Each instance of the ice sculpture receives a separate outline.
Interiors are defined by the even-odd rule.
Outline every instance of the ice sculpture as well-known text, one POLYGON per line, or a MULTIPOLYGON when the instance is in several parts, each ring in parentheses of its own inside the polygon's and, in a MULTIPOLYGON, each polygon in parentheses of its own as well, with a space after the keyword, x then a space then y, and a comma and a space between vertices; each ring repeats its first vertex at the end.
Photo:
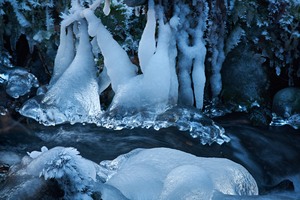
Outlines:
POLYGON ((41 151, 34 151, 30 153, 22 159, 22 163, 13 167, 6 183, 0 193, 3 198, 10 199, 20 196, 31 198, 35 198, 39 190, 47 191, 51 185, 43 180, 55 179, 63 193, 63 199, 92 199, 96 197, 106 200, 116 200, 129 199, 133 200, 142 199, 158 199, 162 200, 173 199, 214 199, 214 194, 218 193, 230 195, 258 195, 258 189, 255 181, 248 171, 240 165, 227 159, 219 158, 207 158, 199 157, 177 150, 165 148, 143 149, 136 149, 126 154, 122 155, 111 161, 102 161, 99 165, 80 156, 78 151, 73 148, 55 147, 49 150, 45 147, 42 147, 41 151), (26 191, 30 188, 37 189, 32 193, 26 191), (47 187, 41 187, 43 185, 47 187))

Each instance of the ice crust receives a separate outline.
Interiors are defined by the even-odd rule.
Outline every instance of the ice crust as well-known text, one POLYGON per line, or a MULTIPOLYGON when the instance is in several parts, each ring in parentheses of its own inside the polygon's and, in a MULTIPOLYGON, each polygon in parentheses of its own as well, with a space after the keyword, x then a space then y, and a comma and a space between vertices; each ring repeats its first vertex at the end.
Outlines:
POLYGON ((22 159, 22 162, 13 167, 10 174, 11 184, 16 180, 24 180, 24 182, 15 182, 15 185, 10 185, 10 191, 5 186, 0 192, 1 196, 8 199, 12 197, 21 196, 25 195, 29 198, 34 198, 35 193, 41 188, 41 185, 48 185, 44 180, 54 179, 58 182, 59 186, 64 192, 64 199, 93 199, 92 197, 96 195, 100 196, 104 200, 114 200, 129 199, 133 200, 144 199, 158 199, 162 200, 171 199, 214 199, 215 193, 230 195, 258 195, 258 190, 257 185, 254 179, 244 167, 227 159, 219 158, 207 158, 199 157, 177 150, 165 148, 143 149, 136 149, 126 154, 118 156, 116 159, 109 161, 102 161, 99 165, 80 156, 78 151, 71 147, 55 147, 49 150, 45 147, 42 147, 41 151, 35 151, 30 153, 22 159), (34 188, 37 190, 31 194, 26 192, 30 188, 34 188), (21 191, 20 185, 24 186, 21 191))

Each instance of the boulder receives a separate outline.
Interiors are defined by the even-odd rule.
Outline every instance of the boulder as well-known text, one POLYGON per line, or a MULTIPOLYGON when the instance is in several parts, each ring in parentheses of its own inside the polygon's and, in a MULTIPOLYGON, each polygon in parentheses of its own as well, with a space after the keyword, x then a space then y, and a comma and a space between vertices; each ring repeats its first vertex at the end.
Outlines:
POLYGON ((300 88, 293 87, 289 87, 281 90, 276 93, 273 99, 273 103, 272 110, 276 115, 281 116, 287 118, 297 113, 300 113, 300 88))

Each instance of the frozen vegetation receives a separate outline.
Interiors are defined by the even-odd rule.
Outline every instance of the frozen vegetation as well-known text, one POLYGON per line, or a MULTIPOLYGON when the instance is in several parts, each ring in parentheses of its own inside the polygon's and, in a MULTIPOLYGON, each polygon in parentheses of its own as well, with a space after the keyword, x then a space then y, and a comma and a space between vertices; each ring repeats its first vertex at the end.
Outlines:
POLYGON ((28 153, 28 156, 23 157, 21 163, 14 165, 10 172, 10 180, 8 186, 3 188, 0 192, 2 198, 13 199, 21 196, 28 199, 36 197, 34 192, 39 190, 51 181, 55 180, 58 184, 60 189, 64 192, 64 199, 105 199, 114 200, 129 199, 133 200, 144 199, 212 199, 216 199, 216 193, 222 200, 224 194, 238 196, 258 195, 258 190, 257 185, 254 179, 244 167, 227 159, 219 158, 204 158, 195 156, 178 150, 174 150, 166 148, 142 149, 136 149, 126 154, 122 155, 111 161, 103 161, 99 164, 95 163, 80 156, 78 151, 73 148, 55 147, 49 150, 45 147, 42 147, 41 151, 35 151, 28 153), (31 193, 27 191, 28 187, 36 189, 31 193))

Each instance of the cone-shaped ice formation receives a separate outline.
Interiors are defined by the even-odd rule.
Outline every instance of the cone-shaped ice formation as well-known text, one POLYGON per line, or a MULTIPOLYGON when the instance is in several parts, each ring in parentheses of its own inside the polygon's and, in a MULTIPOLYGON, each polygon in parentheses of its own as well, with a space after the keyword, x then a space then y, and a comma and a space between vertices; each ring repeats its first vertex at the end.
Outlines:
MULTIPOLYGON (((22 115, 31 117, 47 125, 53 125, 65 122, 69 122, 73 123, 80 122, 86 122, 90 119, 97 116, 101 111, 98 90, 98 86, 96 78, 96 70, 89 40, 89 36, 87 32, 87 26, 85 20, 81 20, 78 24, 79 28, 79 43, 77 49, 76 55, 70 66, 69 66, 55 83, 51 85, 48 91, 40 102, 37 98, 27 101, 20 111, 22 115)), ((58 51, 57 57, 63 57, 62 52, 58 51)))

